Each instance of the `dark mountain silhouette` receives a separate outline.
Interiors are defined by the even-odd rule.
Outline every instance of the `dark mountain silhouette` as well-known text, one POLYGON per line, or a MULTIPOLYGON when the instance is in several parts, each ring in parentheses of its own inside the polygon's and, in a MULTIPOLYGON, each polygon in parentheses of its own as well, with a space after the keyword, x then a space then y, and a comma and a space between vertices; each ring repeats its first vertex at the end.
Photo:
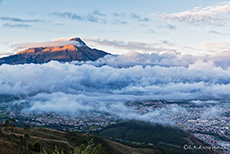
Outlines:
POLYGON ((72 38, 68 41, 74 41, 70 44, 62 46, 50 47, 46 47, 30 48, 19 52, 14 55, 11 55, 7 57, 0 58, 0 65, 3 64, 15 64, 36 63, 45 63, 54 60, 65 62, 76 61, 74 60, 81 61, 87 61, 89 60, 94 61, 108 54, 108 53, 101 50, 93 49, 87 46, 81 39, 76 37, 77 38, 72 38))

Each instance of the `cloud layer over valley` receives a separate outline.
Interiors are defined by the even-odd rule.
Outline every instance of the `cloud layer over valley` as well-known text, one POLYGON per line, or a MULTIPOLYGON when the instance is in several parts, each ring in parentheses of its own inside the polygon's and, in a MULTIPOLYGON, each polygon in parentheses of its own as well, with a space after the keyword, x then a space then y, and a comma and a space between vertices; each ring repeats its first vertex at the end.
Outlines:
POLYGON ((183 57, 179 60, 171 55, 148 55, 136 53, 137 55, 133 54, 117 56, 108 56, 95 62, 85 62, 81 65, 80 62, 65 63, 61 63, 54 61, 44 64, 38 65, 34 64, 16 65, 4 65, 0 66, 0 70, 1 74, 0 79, 0 93, 6 94, 25 95, 29 95, 44 92, 50 93, 55 92, 59 92, 75 94, 100 95, 104 98, 108 95, 119 96, 119 97, 127 95, 130 98, 139 99, 180 99, 205 98, 209 97, 220 98, 229 95, 228 89, 230 81, 229 79, 230 73, 228 68, 225 64, 221 69, 221 61, 217 62, 197 60, 192 57, 183 57))
POLYGON ((164 113, 173 114, 179 112, 185 114, 187 111, 179 106, 167 106, 158 110, 154 110, 144 114, 136 113, 134 108, 127 107, 126 102, 149 100, 165 100, 172 99, 176 100, 205 99, 229 99, 230 91, 230 74, 228 60, 225 56, 204 56, 197 57, 189 55, 182 55, 175 53, 155 54, 129 53, 117 56, 109 55, 96 61, 63 63, 52 61, 48 63, 42 64, 8 65, 5 64, 0 66, 0 94, 24 95, 24 99, 15 104, 29 102, 28 107, 24 108, 24 112, 26 111, 68 113, 72 114, 83 111, 87 111, 106 112, 119 117, 131 119, 138 119, 150 121, 155 121, 152 119, 160 118, 162 123, 166 117, 164 113))

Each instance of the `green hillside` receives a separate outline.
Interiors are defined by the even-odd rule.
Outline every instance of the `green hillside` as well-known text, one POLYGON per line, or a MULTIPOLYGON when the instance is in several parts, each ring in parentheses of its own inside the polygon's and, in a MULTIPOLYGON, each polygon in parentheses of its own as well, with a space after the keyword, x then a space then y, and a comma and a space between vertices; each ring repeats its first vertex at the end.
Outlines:
POLYGON ((204 144, 199 141, 191 134, 183 131, 183 130, 173 127, 160 125, 158 124, 153 124, 145 122, 135 121, 127 121, 129 122, 124 122, 119 124, 113 125, 106 128, 98 133, 102 136, 127 145, 135 145, 141 147, 151 147, 155 149, 157 149, 163 153, 213 153, 210 151, 200 151, 202 150, 197 151, 193 150, 194 151, 187 151, 183 150, 183 145, 187 144, 190 145, 200 145, 204 144))
POLYGON ((5 122, 4 126, 1 126, 0 137, 0 154, 40 154, 38 153, 47 154, 71 154, 69 153, 76 154, 135 154, 148 154, 159 153, 155 150, 150 148, 138 148, 132 147, 115 142, 101 137, 97 135, 86 134, 82 133, 65 131, 59 131, 51 129, 45 128, 34 128, 32 129, 28 126, 24 128, 19 128, 14 126, 14 121, 12 120, 7 121, 9 122, 5 122))
POLYGON ((160 125, 153 125, 148 123, 137 121, 130 121, 110 126, 99 132, 91 132, 94 134, 65 131, 60 131, 47 128, 32 128, 28 125, 23 128, 16 127, 16 121, 13 119, 9 119, 4 122, 5 123, 0 125, 0 154, 40 154, 38 153, 47 154, 159 154, 200 153, 198 154, 207 153, 215 153, 212 151, 185 151, 181 148, 185 144, 202 144, 191 135, 179 129, 160 125))

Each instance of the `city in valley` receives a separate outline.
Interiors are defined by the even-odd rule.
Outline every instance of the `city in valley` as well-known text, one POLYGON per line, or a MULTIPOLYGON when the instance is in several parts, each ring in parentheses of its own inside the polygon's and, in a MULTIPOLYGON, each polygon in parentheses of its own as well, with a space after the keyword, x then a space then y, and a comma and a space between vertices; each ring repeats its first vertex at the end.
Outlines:
MULTIPOLYGON (((155 101, 142 101, 126 102, 125 105, 129 108, 135 111, 135 114, 139 116, 137 116, 137 120, 148 120, 154 123, 161 123, 164 125, 169 125, 173 127, 177 127, 194 134, 195 137, 204 142, 212 146, 222 146, 227 152, 230 148, 230 115, 229 100, 157 100, 155 101)), ((100 130, 106 127, 120 122, 125 120, 129 120, 128 116, 126 117, 121 117, 104 112, 86 112, 76 113, 75 115, 63 114, 52 112, 35 113, 33 112, 29 113, 25 113, 21 110, 13 103, 13 105, 9 102, 5 103, 1 103, 1 108, 4 108, 1 111, 1 115, 4 119, 8 117, 13 118, 17 121, 19 126, 21 125, 28 124, 34 127, 47 127, 55 129, 64 130, 68 130, 84 132, 90 132, 100 130)))

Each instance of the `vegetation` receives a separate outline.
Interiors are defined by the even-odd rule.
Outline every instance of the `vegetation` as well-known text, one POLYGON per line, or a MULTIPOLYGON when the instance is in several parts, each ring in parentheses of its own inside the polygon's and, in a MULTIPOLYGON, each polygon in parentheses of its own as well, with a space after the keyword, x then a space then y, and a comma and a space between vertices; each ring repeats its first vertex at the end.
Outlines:
POLYGON ((0 134, 0 154, 35 154, 39 153, 50 154, 106 154, 133 154, 131 153, 140 154, 149 154, 154 153, 154 149, 146 148, 137 148, 131 147, 114 142, 101 137, 97 135, 86 134, 77 132, 65 131, 60 131, 47 128, 30 128, 29 124, 23 128, 15 127, 18 125, 14 119, 9 119, 5 121, 0 125, 1 129, 0 134))
MULTIPOLYGON (((90 142, 89 140, 87 145, 82 144, 78 147, 74 149, 73 153, 72 152, 71 150, 69 153, 69 154, 108 154, 108 150, 107 152, 106 148, 103 147, 102 144, 97 144, 96 146, 91 138, 90 142)), ((53 150, 52 154, 64 154, 64 150, 63 149, 59 149, 56 145, 54 148, 54 152, 53 150)), ((44 154, 48 154, 45 148, 43 148, 42 153, 44 154)))
MULTIPOLYGON (((151 147, 160 151, 163 153, 189 153, 185 151, 184 151, 182 147, 186 144, 191 145, 196 145, 196 143, 203 144, 195 138, 190 134, 178 128, 169 126, 165 126, 158 124, 152 124, 147 122, 135 121, 127 121, 129 122, 125 122, 114 125, 112 125, 100 131, 99 134, 104 137, 120 142, 127 145, 132 146, 134 145, 138 147, 151 147)), ((194 150, 189 152, 194 153, 207 153, 207 151, 199 151, 199 152, 194 150)))
MULTIPOLYGON (((115 125, 109 127, 99 132, 94 132, 94 134, 86 134, 77 132, 65 131, 60 131, 47 128, 31 128, 28 124, 23 128, 16 127, 18 123, 13 119, 8 119, 0 125, 1 129, 0 134, 0 154, 36 154, 40 153, 47 154, 148 154, 161 153, 163 154, 167 153, 169 154, 173 153, 177 154, 186 152, 182 150, 182 144, 188 143, 193 144, 196 139, 190 140, 191 139, 188 134, 180 130, 175 128, 158 125, 152 125, 148 123, 134 121, 122 123, 115 125), (100 135, 112 139, 112 140, 101 137, 100 135)), ((192 151, 192 153, 197 153, 196 151, 192 151)))

